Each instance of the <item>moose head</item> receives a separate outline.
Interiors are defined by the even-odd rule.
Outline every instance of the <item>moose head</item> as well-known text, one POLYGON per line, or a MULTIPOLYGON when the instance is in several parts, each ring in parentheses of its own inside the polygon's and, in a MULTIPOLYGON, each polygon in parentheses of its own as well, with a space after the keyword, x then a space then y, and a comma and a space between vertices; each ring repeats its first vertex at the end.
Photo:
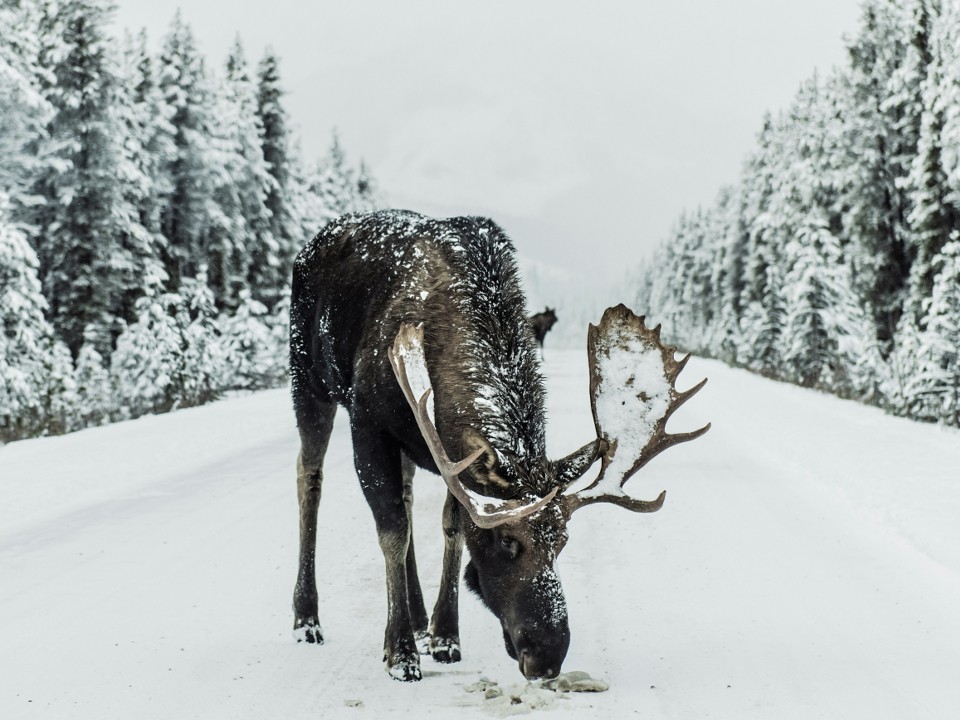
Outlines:
POLYGON ((500 620, 507 651, 526 678, 555 677, 561 669, 570 641, 567 608, 555 561, 568 540, 567 524, 575 511, 592 503, 609 502, 634 512, 655 512, 664 504, 665 492, 651 502, 626 495, 622 486, 651 459, 669 447, 700 437, 711 425, 689 432, 669 435, 664 427, 674 412, 705 385, 706 379, 682 393, 674 385, 689 356, 677 361, 675 348, 661 343, 659 326, 648 330, 643 319, 622 305, 606 310, 599 325, 588 327, 588 346, 591 406, 597 438, 566 458, 551 463, 544 458, 517 458, 499 450, 475 432, 461 444, 470 452, 459 462, 450 461, 433 418, 432 390, 423 347, 423 327, 404 323, 389 353, 390 362, 432 456, 450 493, 466 511, 467 520, 461 524, 471 558, 465 570, 466 584, 500 620), (571 487, 600 458, 601 472, 588 486, 572 492, 571 487), (491 497, 470 488, 502 487, 507 498, 491 497))

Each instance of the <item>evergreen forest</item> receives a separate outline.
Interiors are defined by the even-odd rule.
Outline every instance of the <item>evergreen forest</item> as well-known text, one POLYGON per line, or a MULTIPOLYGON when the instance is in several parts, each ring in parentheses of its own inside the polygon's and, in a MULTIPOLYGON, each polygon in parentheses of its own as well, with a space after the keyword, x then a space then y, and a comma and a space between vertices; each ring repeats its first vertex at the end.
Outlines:
POLYGON ((325 158, 304 162, 285 110, 279 57, 269 49, 257 63, 248 62, 239 38, 222 63, 203 57, 189 25, 178 12, 154 52, 145 31, 118 39, 110 35, 111 5, 104 0, 0 0, 0 311, 0 442, 75 429, 204 403, 229 391, 272 387, 286 378, 289 276, 295 253, 330 219, 348 211, 373 209, 378 203, 375 182, 363 165, 350 166, 335 135, 325 158))
POLYGON ((960 427, 960 19, 960 3, 951 0, 865 0, 857 35, 847 39, 848 61, 825 76, 815 74, 799 88, 789 109, 765 119, 738 183, 721 190, 713 206, 684 214, 653 258, 642 267, 637 282, 638 305, 662 322, 666 333, 678 345, 761 374, 883 407, 893 414, 960 427))

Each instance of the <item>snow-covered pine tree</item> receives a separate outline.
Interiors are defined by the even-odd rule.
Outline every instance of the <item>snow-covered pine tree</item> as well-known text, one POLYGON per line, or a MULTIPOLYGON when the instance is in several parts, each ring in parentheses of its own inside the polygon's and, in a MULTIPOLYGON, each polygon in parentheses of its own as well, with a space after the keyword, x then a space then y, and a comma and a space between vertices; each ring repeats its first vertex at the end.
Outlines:
POLYGON ((944 110, 943 127, 941 134, 942 152, 941 160, 943 169, 947 179, 948 191, 946 199, 953 207, 960 207, 960 6, 956 3, 948 3, 943 6, 939 27, 940 43, 940 61, 942 68, 942 82, 940 92, 940 99, 944 110))
POLYGON ((711 227, 707 238, 717 245, 710 285, 710 294, 713 298, 714 308, 714 320, 711 327, 707 329, 707 341, 712 355, 732 364, 737 364, 737 351, 740 344, 740 329, 742 310, 740 303, 743 292, 744 270, 748 237, 742 218, 742 201, 737 187, 722 188, 715 207, 711 214, 711 227))
POLYGON ((198 278, 183 278, 182 293, 161 293, 157 287, 138 301, 138 319, 119 338, 111 360, 111 374, 117 393, 118 414, 123 417, 136 417, 144 414, 167 412, 178 408, 199 405, 217 398, 228 385, 228 367, 220 329, 217 324, 215 302, 202 268, 198 278))
POLYGON ((317 171, 310 188, 317 196, 326 215, 326 221, 353 210, 356 197, 356 186, 352 170, 348 165, 337 133, 335 130, 328 152, 317 167, 317 171))
POLYGON ((273 216, 268 204, 278 189, 277 180, 271 173, 264 154, 264 134, 260 118, 257 88, 252 79, 238 38, 230 52, 226 67, 224 119, 219 123, 230 130, 229 139, 236 168, 231 174, 244 226, 237 245, 241 245, 239 256, 232 264, 233 279, 223 272, 216 273, 213 257, 210 266, 211 286, 218 290, 219 305, 231 308, 237 307, 242 292, 247 290, 273 304, 286 288, 288 272, 287 253, 281 250, 280 242, 274 234, 273 216))
MULTIPOLYGON (((230 388, 252 390, 277 386, 285 379, 288 353, 283 346, 279 345, 266 306, 254 299, 249 291, 244 291, 241 295, 239 306, 231 316, 221 318, 220 323, 227 355, 227 361, 231 369, 230 378, 230 388)), ((287 327, 283 327, 285 337, 287 333, 287 327)))
POLYGON ((838 213, 842 222, 841 239, 845 245, 857 294, 873 313, 878 342, 889 353, 895 327, 902 309, 904 288, 909 271, 909 254, 906 221, 909 202, 900 180, 908 170, 909 161, 916 153, 919 116, 918 111, 919 80, 914 54, 907 62, 907 48, 911 41, 904 31, 903 10, 890 0, 869 0, 863 4, 860 30, 848 47, 850 62, 847 72, 837 72, 832 80, 838 115, 843 119, 835 150, 837 170, 835 177, 838 213))
POLYGON ((193 34, 178 10, 165 39, 160 59, 159 86, 166 103, 172 110, 170 121, 174 131, 173 139, 175 150, 165 170, 170 179, 170 193, 162 202, 161 229, 169 244, 166 265, 171 291, 178 291, 183 278, 195 276, 206 261, 205 242, 210 235, 229 223, 216 199, 217 175, 222 172, 211 147, 213 115, 213 99, 203 60, 197 50, 193 34))
POLYGON ((94 342, 99 353, 111 351, 116 338, 136 315, 135 304, 151 285, 167 280, 163 257, 167 244, 159 229, 159 179, 152 174, 160 167, 157 159, 151 155, 151 137, 144 135, 145 128, 156 127, 162 121, 156 117, 145 118, 143 113, 156 110, 140 102, 144 77, 138 72, 132 76, 125 74, 130 68, 124 64, 122 54, 111 53, 111 63, 116 66, 116 81, 112 87, 110 110, 111 123, 120 130, 113 174, 121 184, 120 195, 113 211, 119 252, 115 253, 114 268, 121 285, 115 297, 112 312, 113 324, 110 330, 111 344, 97 343, 93 329, 84 329, 84 344, 94 342))
POLYGON ((45 157, 39 153, 45 146, 41 142, 46 136, 46 128, 54 110, 40 91, 40 78, 47 75, 39 64, 39 44, 37 35, 38 7, 31 3, 0 3, 0 27, 4 28, 0 43, 0 159, 0 190, 6 194, 9 205, 7 223, 25 219, 24 210, 35 204, 34 186, 37 176, 44 169, 45 157))
POLYGON ((933 263, 935 278, 923 328, 920 332, 915 350, 913 381, 910 387, 914 391, 906 397, 913 415, 921 418, 960 427, 960 239, 960 230, 955 230, 952 240, 948 242, 933 263))
POLYGON ((214 296, 207 283, 206 269, 202 267, 198 277, 184 280, 181 290, 182 305, 176 313, 183 342, 183 364, 180 375, 182 382, 179 392, 178 407, 189 407, 204 404, 218 398, 229 385, 227 354, 220 327, 217 323, 217 311, 214 296))
POLYGON ((163 293, 156 287, 137 301, 138 320, 126 328, 117 340, 116 347, 111 356, 110 373, 115 391, 117 414, 120 418, 134 418, 145 414, 167 412, 178 406, 182 384, 183 352, 183 338, 176 315, 182 306, 182 300, 178 294, 163 293))
POLYGON ((786 260, 783 291, 785 312, 780 354, 783 364, 780 376, 808 387, 826 387, 834 378, 836 366, 835 339, 828 321, 831 310, 831 290, 836 291, 837 283, 823 277, 829 270, 829 263, 841 262, 839 243, 831 231, 827 210, 832 190, 828 173, 823 102, 817 77, 803 86, 784 121, 779 185, 771 197, 770 212, 778 218, 777 243, 783 247, 786 260))
POLYGON ((290 301, 291 297, 288 292, 278 303, 268 317, 268 321, 273 349, 271 355, 277 374, 273 385, 280 385, 287 381, 289 368, 290 326, 290 301))
POLYGON ((671 341, 681 343, 685 341, 686 323, 680 321, 684 312, 679 306, 680 287, 674 281, 678 274, 677 265, 686 245, 685 236, 689 222, 684 212, 676 223, 654 261, 659 271, 652 274, 647 302, 642 305, 656 321, 671 330, 671 341))
POLYGON ((96 348, 96 337, 94 333, 86 333, 84 343, 77 357, 75 375, 77 401, 73 423, 74 429, 102 425, 110 421, 114 410, 114 395, 109 372, 101 355, 96 348))
MULTIPOLYGON (((330 148, 326 156, 316 163, 305 165, 299 158, 301 154, 297 142, 292 145, 295 151, 289 160, 289 202, 293 216, 298 220, 300 238, 311 238, 331 220, 347 212, 367 212, 383 206, 383 199, 366 164, 361 162, 359 172, 352 169, 348 163, 336 132, 334 132, 330 148)), ((301 239, 297 249, 304 243, 301 239)))
POLYGON ((714 293, 711 284, 713 276, 712 268, 718 243, 708 235, 713 224, 711 213, 699 209, 691 217, 685 236, 685 248, 682 256, 684 260, 678 266, 679 271, 674 278, 675 287, 679 289, 678 306, 683 309, 683 334, 685 347, 703 352, 710 352, 709 341, 714 311, 714 293))
POLYGON ((379 194, 378 186, 365 161, 361 160, 359 168, 357 173, 355 185, 355 197, 353 206, 354 212, 371 212, 383 206, 383 202, 379 194))
POLYGON ((843 261, 838 240, 829 230, 823 218, 818 224, 812 211, 799 229, 788 253, 793 259, 793 264, 785 279, 786 311, 782 354, 786 378, 808 387, 820 387, 848 397, 856 392, 853 369, 862 355, 865 343, 864 331, 872 336, 873 331, 855 298, 848 267, 843 261))
POLYGON ((924 407, 934 406, 935 402, 929 398, 931 394, 923 375, 920 355, 921 341, 921 333, 912 315, 904 315, 898 323, 893 350, 888 359, 888 375, 883 394, 883 406, 891 413, 919 419, 929 419, 924 412, 924 407))
MULTIPOLYGON (((219 306, 227 308, 235 307, 239 293, 247 286, 247 270, 251 263, 250 253, 256 240, 256 228, 249 225, 244 206, 244 186, 248 185, 247 159, 244 155, 244 135, 251 118, 243 116, 241 101, 234 92, 236 86, 228 80, 222 82, 211 74, 206 79, 211 100, 210 115, 208 121, 208 157, 218 171, 209 175, 211 195, 208 204, 211 210, 207 212, 199 240, 199 254, 193 261, 209 269, 210 285, 219 306)), ((251 217, 255 225, 259 218, 251 217)), ((257 138, 256 153, 260 152, 257 138)))
MULTIPOLYGON (((268 47, 257 68, 257 113, 261 135, 261 146, 266 167, 274 181, 267 189, 266 206, 270 213, 270 234, 279 247, 280 264, 276 269, 277 274, 284 279, 284 289, 295 257, 307 240, 319 231, 320 227, 312 228, 307 235, 303 235, 303 221, 300 214, 305 208, 304 183, 300 180, 297 165, 299 155, 289 131, 286 111, 281 100, 285 94, 281 84, 278 56, 268 47)), ((283 292, 272 295, 253 289, 253 296, 271 307, 282 297, 283 292)))
POLYGON ((8 221, 8 199, 0 190, 0 442, 44 434, 56 434, 69 428, 72 409, 75 403, 73 369, 68 350, 55 338, 53 329, 44 316, 46 305, 38 277, 38 261, 23 232, 8 221))
POLYGON ((129 138, 125 145, 126 173, 128 179, 125 192, 136 212, 144 232, 138 244, 132 248, 137 284, 124 298, 121 317, 126 324, 136 320, 136 301, 151 288, 165 284, 168 279, 164 260, 169 252, 168 242, 162 231, 164 204, 171 196, 172 186, 169 170, 175 159, 174 129, 170 121, 173 111, 166 102, 159 86, 155 60, 149 51, 146 31, 141 31, 135 38, 127 35, 124 40, 119 73, 123 102, 118 103, 129 138))
POLYGON ((174 110, 167 102, 159 84, 157 59, 149 52, 147 30, 141 30, 135 37, 127 34, 124 39, 120 73, 132 106, 131 120, 133 125, 132 132, 137 147, 142 149, 135 155, 143 185, 138 206, 141 224, 154 236, 163 256, 166 240, 162 230, 163 203, 172 193, 172 180, 168 171, 176 161, 175 130, 171 122, 174 110))
POLYGON ((758 137, 758 151, 747 161, 743 181, 744 221, 747 233, 746 253, 742 286, 740 341, 737 353, 746 366, 766 376, 777 377, 781 366, 779 353, 780 339, 783 329, 784 303, 781 295, 784 273, 781 249, 778 245, 782 220, 772 207, 774 193, 778 190, 783 172, 781 155, 782 133, 768 114, 758 137))
POLYGON ((926 75, 922 84, 923 109, 916 155, 911 166, 908 182, 912 203, 909 222, 915 256, 911 267, 906 302, 906 311, 914 317, 922 330, 925 319, 924 305, 932 294, 934 273, 933 263, 956 228, 960 227, 960 208, 951 201, 943 157, 944 151, 942 135, 948 110, 947 101, 956 94, 951 91, 958 81, 946 74, 950 63, 949 35, 939 12, 939 1, 928 0, 920 3, 916 23, 916 44, 925 43, 925 47, 919 51, 926 63, 926 75))
POLYGON ((41 263, 41 278, 55 328, 75 357, 83 343, 83 333, 88 327, 95 328, 98 350, 109 351, 116 331, 116 316, 128 294, 139 292, 140 257, 151 252, 140 247, 148 241, 125 187, 130 179, 130 159, 125 150, 129 135, 117 106, 120 96, 110 42, 105 33, 110 11, 103 0, 68 0, 47 6, 41 27, 45 40, 40 59, 56 81, 44 89, 46 97, 56 111, 48 127, 49 141, 63 164, 44 173, 37 182, 37 194, 44 196, 44 203, 36 207, 34 241, 41 263))

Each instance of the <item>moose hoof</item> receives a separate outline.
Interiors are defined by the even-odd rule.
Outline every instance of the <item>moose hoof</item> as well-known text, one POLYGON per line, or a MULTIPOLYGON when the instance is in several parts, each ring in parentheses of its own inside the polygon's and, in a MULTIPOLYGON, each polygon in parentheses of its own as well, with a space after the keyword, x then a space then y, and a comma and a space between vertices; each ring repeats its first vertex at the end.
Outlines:
POLYGON ((324 644, 323 633, 318 621, 314 618, 305 620, 297 620, 294 627, 293 634, 296 641, 314 644, 324 644))
POLYGON ((422 655, 429 654, 431 651, 431 647, 432 639, 430 634, 425 631, 419 631, 414 633, 415 642, 418 652, 422 655))
POLYGON ((397 681, 408 682, 418 681, 422 678, 419 660, 419 657, 407 658, 396 656, 387 660, 387 670, 390 676, 397 681))
POLYGON ((461 659, 461 653, 459 643, 456 639, 439 638, 431 641, 430 652, 435 661, 446 664, 459 662, 461 659))

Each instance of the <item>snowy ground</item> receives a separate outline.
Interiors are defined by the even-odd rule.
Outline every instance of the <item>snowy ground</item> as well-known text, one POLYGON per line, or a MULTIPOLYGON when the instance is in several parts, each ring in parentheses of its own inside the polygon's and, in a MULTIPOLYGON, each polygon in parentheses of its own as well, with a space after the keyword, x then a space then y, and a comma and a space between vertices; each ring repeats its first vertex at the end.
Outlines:
MULTIPOLYGON (((431 716, 453 718, 528 712, 602 718, 957 718, 960 710, 960 434, 884 416, 875 410, 759 379, 714 363, 693 361, 684 375, 687 385, 707 374, 712 381, 672 422, 676 431, 713 421, 713 430, 700 441, 668 451, 632 480, 632 492, 650 498, 667 488, 664 510, 649 516, 597 505, 577 513, 560 567, 570 608, 572 643, 564 670, 583 670, 610 683, 605 693, 560 695, 529 689, 504 651, 497 622, 467 593, 462 598, 463 663, 446 667, 424 658, 424 681, 405 685, 389 680, 379 660, 386 609, 383 566, 372 523, 354 476, 346 424, 341 417, 330 447, 320 520, 318 571, 326 646, 298 645, 292 641, 290 599, 295 574, 296 532, 294 465, 297 442, 286 392, 276 390, 187 411, 0 448, 0 718, 326 718, 431 716), (522 698, 520 705, 466 691, 483 675, 522 698)), ((591 436, 584 352, 548 351, 551 453, 559 456, 591 436)), ((434 595, 439 577, 441 481, 424 473, 418 476, 417 546, 426 593, 434 595)))

